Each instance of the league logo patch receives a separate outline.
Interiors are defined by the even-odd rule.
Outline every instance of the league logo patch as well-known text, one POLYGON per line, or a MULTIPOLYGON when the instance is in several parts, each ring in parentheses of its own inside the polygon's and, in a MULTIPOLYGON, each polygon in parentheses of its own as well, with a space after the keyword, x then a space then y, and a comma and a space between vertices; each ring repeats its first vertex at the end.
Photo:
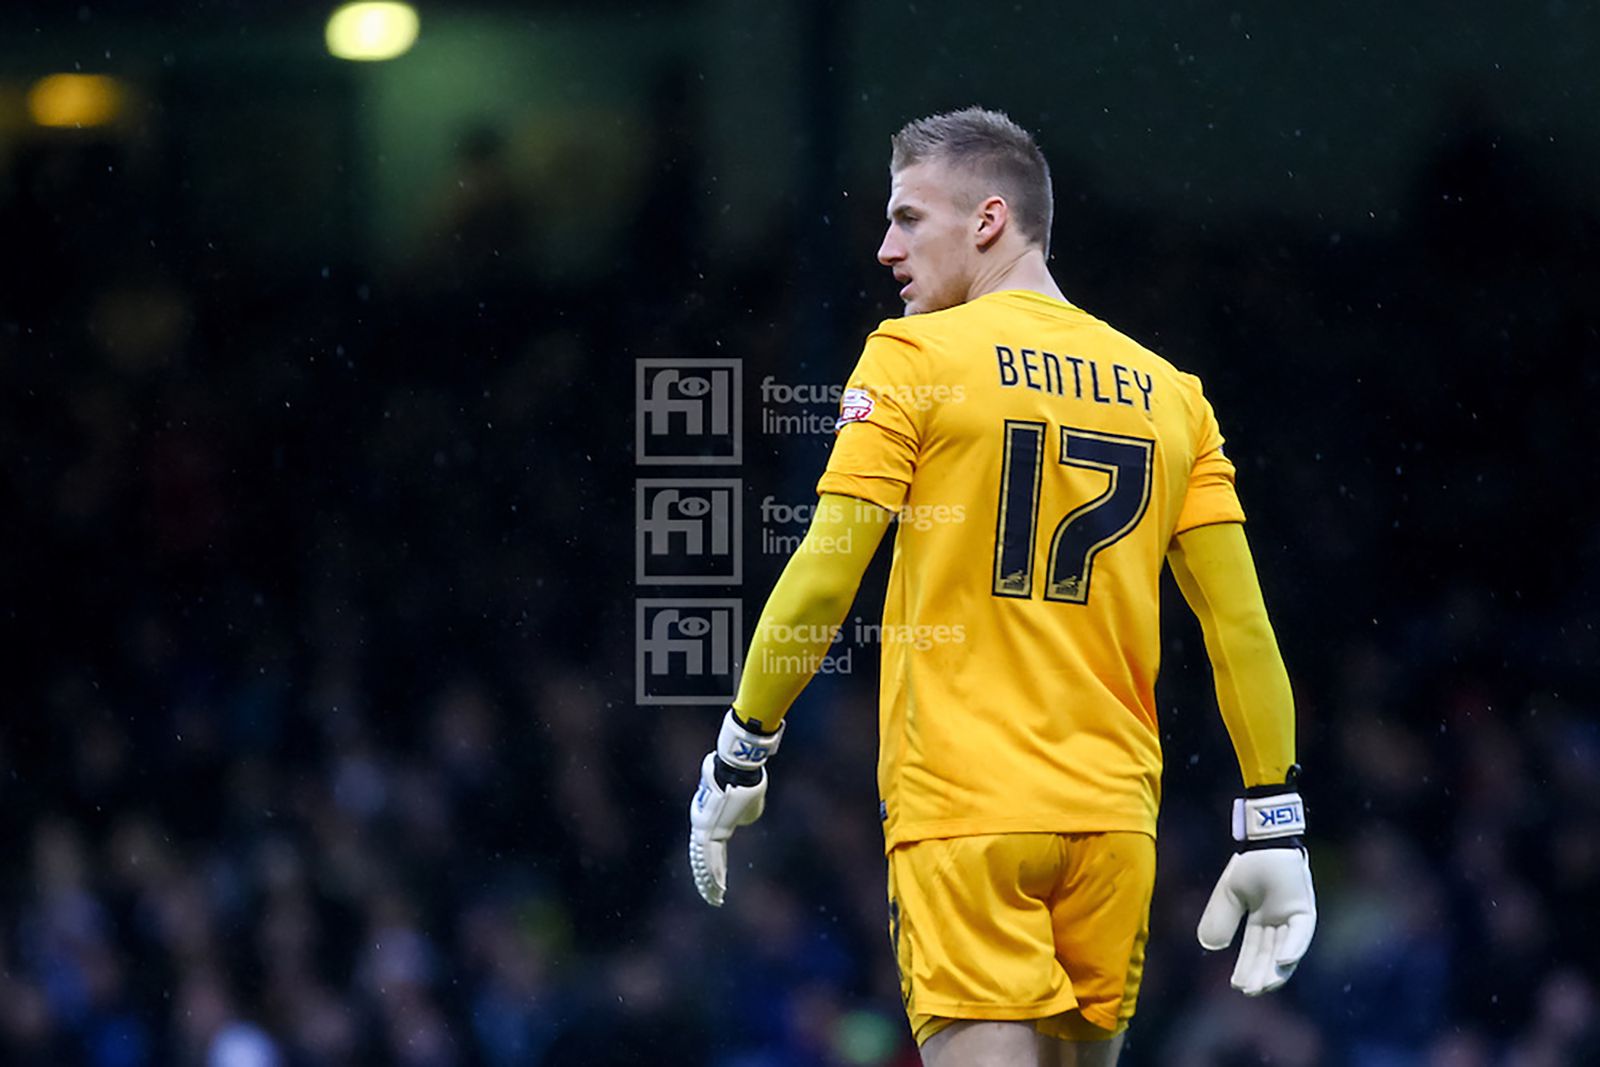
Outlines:
POLYGON ((840 414, 837 425, 841 427, 846 424, 865 420, 874 410, 874 401, 866 390, 855 388, 844 390, 840 402, 840 414))

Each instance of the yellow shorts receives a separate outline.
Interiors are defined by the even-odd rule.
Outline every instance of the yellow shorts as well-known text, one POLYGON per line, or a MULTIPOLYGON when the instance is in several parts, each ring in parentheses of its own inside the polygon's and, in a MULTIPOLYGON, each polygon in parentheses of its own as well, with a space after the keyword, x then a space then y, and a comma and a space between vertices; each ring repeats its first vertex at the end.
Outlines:
POLYGON ((1125 1029, 1133 1014, 1143 968, 1155 869, 1154 838, 1138 832, 1075 833, 1019 833, 934 839, 899 845, 888 854, 890 927, 906 1010, 918 1044, 956 1020, 1032 1020, 1043 1034, 1074 1040, 1106 1039, 1125 1029))

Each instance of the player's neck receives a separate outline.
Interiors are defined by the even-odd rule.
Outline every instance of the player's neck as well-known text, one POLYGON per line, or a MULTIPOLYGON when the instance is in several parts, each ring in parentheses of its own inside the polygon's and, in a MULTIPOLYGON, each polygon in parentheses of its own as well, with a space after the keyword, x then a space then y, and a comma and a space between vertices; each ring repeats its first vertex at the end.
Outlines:
POLYGON ((1018 253, 985 265, 978 273, 969 289, 968 300, 992 293, 1010 290, 1023 290, 1035 292, 1065 302, 1066 298, 1051 275, 1042 252, 1038 249, 1030 246, 1018 253))

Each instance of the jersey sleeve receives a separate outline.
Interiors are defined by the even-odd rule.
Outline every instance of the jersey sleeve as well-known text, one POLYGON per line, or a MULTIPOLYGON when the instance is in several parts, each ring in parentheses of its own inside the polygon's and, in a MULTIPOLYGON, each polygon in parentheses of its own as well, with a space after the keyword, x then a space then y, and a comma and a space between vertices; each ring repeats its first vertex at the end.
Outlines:
POLYGON ((1224 439, 1211 405, 1202 392, 1197 379, 1187 378, 1186 383, 1190 387, 1195 405, 1196 459, 1191 471, 1184 502, 1174 531, 1175 535, 1197 527, 1228 522, 1244 522, 1245 516, 1235 490, 1235 467, 1223 450, 1224 439))
POLYGON ((911 337, 886 323, 870 336, 841 396, 836 439, 825 471, 817 485, 818 493, 835 493, 863 499, 890 509, 900 508, 915 472, 924 429, 914 399, 927 393, 918 387, 926 371, 922 351, 911 337))
POLYGON ((1293 694, 1268 616, 1244 530, 1239 524, 1213 524, 1175 538, 1168 557, 1179 588, 1199 620, 1212 667, 1218 704, 1237 755, 1246 788, 1283 783, 1295 758, 1295 723, 1293 694))

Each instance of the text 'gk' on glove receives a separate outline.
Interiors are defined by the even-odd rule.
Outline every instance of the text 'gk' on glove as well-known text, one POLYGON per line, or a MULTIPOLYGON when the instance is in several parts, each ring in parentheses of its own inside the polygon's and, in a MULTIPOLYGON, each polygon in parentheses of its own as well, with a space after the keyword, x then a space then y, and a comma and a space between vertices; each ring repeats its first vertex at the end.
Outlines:
POLYGON ((731 708, 724 718, 715 751, 708 753, 702 761, 699 784, 690 804, 689 863, 697 891, 712 906, 722 906, 727 885, 727 843, 734 830, 754 822, 762 815, 767 785, 765 762, 778 749, 785 726, 770 734, 757 733, 740 723, 731 708))
POLYGON ((1310 945, 1316 926, 1316 905, 1308 859, 1301 837, 1305 829, 1303 802, 1298 792, 1275 787, 1247 790, 1251 795, 1234 800, 1232 837, 1242 845, 1224 869, 1201 916, 1197 932, 1201 946, 1215 952, 1231 945, 1241 919, 1246 920, 1243 938, 1231 985, 1252 997, 1281 987, 1291 976, 1310 945))

